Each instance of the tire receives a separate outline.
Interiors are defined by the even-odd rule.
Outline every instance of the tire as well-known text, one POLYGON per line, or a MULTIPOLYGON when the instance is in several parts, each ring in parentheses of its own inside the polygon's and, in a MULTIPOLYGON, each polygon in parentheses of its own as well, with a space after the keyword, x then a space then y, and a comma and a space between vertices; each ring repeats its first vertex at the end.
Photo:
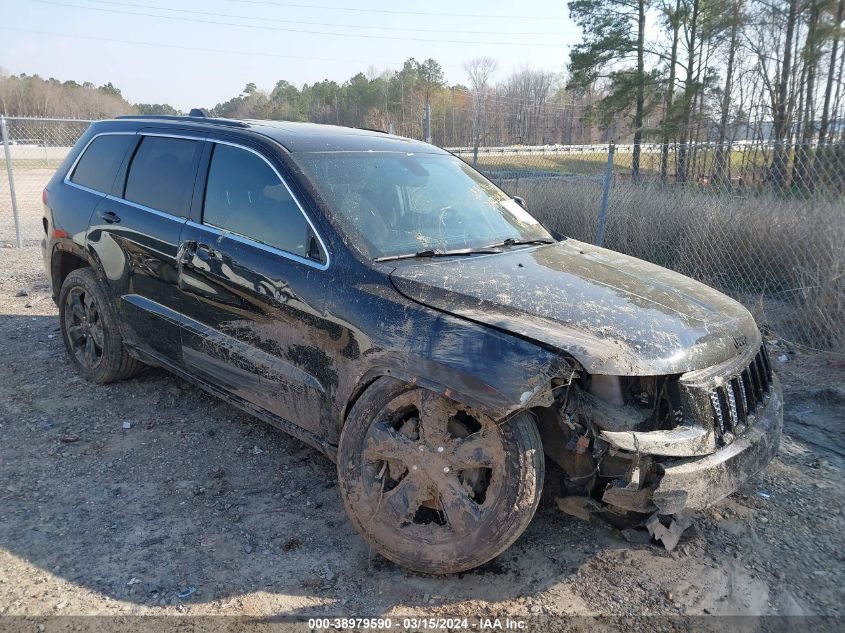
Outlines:
POLYGON ((380 378, 355 402, 340 436, 338 455, 339 486, 346 510, 354 526, 372 548, 391 561, 421 573, 444 574, 460 572, 479 566, 503 552, 523 533, 533 517, 540 500, 544 475, 544 457, 540 435, 529 413, 521 412, 500 425, 482 413, 434 393, 390 378, 380 378))
POLYGON ((90 268, 81 268, 72 271, 63 282, 59 297, 60 324, 65 347, 71 362, 83 378, 90 382, 102 384, 129 378, 137 374, 144 366, 141 362, 129 355, 121 336, 116 312, 95 272, 90 268))

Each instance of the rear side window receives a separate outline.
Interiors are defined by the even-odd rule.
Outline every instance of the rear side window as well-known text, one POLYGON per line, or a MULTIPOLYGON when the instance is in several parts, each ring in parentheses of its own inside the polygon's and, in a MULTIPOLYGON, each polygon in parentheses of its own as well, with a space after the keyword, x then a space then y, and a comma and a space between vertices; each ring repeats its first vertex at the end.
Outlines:
POLYGON ((70 178, 70 182, 104 193, 110 193, 117 173, 128 149, 135 140, 135 135, 117 134, 109 134, 96 137, 87 147, 76 165, 70 178))
POLYGON ((163 137, 145 136, 136 152, 129 169, 124 196, 126 200, 174 215, 188 217, 191 193, 193 189, 197 158, 201 149, 201 142, 193 140, 163 137))
POLYGON ((302 257, 308 257, 311 233, 307 221, 287 188, 274 171, 263 159, 249 151, 218 143, 214 148, 208 174, 203 217, 205 223, 230 231, 302 257))

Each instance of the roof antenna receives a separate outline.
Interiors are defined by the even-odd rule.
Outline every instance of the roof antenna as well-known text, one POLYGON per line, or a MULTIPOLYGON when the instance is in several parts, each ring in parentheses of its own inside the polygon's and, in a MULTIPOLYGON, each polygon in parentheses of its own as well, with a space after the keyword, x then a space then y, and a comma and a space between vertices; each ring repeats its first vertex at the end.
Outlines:
POLYGON ((205 109, 199 108, 194 108, 190 110, 190 111, 188 116, 198 118, 209 118, 209 114, 205 109))

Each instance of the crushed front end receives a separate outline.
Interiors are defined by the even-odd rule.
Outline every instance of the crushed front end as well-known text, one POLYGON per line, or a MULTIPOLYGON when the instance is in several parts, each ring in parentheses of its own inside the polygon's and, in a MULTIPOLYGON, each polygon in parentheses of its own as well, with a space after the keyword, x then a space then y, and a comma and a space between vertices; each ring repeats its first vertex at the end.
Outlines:
POLYGON ((671 550, 694 512, 720 501, 767 465, 777 453, 782 429, 782 400, 779 382, 773 372, 764 343, 726 362, 708 368, 678 375, 639 377, 579 375, 568 384, 557 387, 554 405, 539 412, 538 420, 546 454, 563 469, 563 491, 557 503, 566 512, 586 519, 595 513, 617 523, 640 522, 671 550))

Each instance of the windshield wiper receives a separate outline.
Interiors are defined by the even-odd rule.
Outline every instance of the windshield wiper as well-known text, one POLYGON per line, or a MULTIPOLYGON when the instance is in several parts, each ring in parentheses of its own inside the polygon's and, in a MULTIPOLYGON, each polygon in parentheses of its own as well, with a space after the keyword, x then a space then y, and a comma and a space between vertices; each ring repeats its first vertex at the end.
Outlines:
POLYGON ((521 245, 528 245, 551 244, 555 243, 555 240, 546 238, 520 240, 513 238, 508 238, 499 243, 493 244, 486 247, 491 249, 521 245))
POLYGON ((439 250, 429 249, 412 253, 384 256, 376 258, 373 261, 380 262, 403 259, 418 258, 431 258, 442 257, 465 256, 480 254, 493 254, 503 252, 493 247, 484 247, 479 249, 458 249, 441 251, 439 250))

